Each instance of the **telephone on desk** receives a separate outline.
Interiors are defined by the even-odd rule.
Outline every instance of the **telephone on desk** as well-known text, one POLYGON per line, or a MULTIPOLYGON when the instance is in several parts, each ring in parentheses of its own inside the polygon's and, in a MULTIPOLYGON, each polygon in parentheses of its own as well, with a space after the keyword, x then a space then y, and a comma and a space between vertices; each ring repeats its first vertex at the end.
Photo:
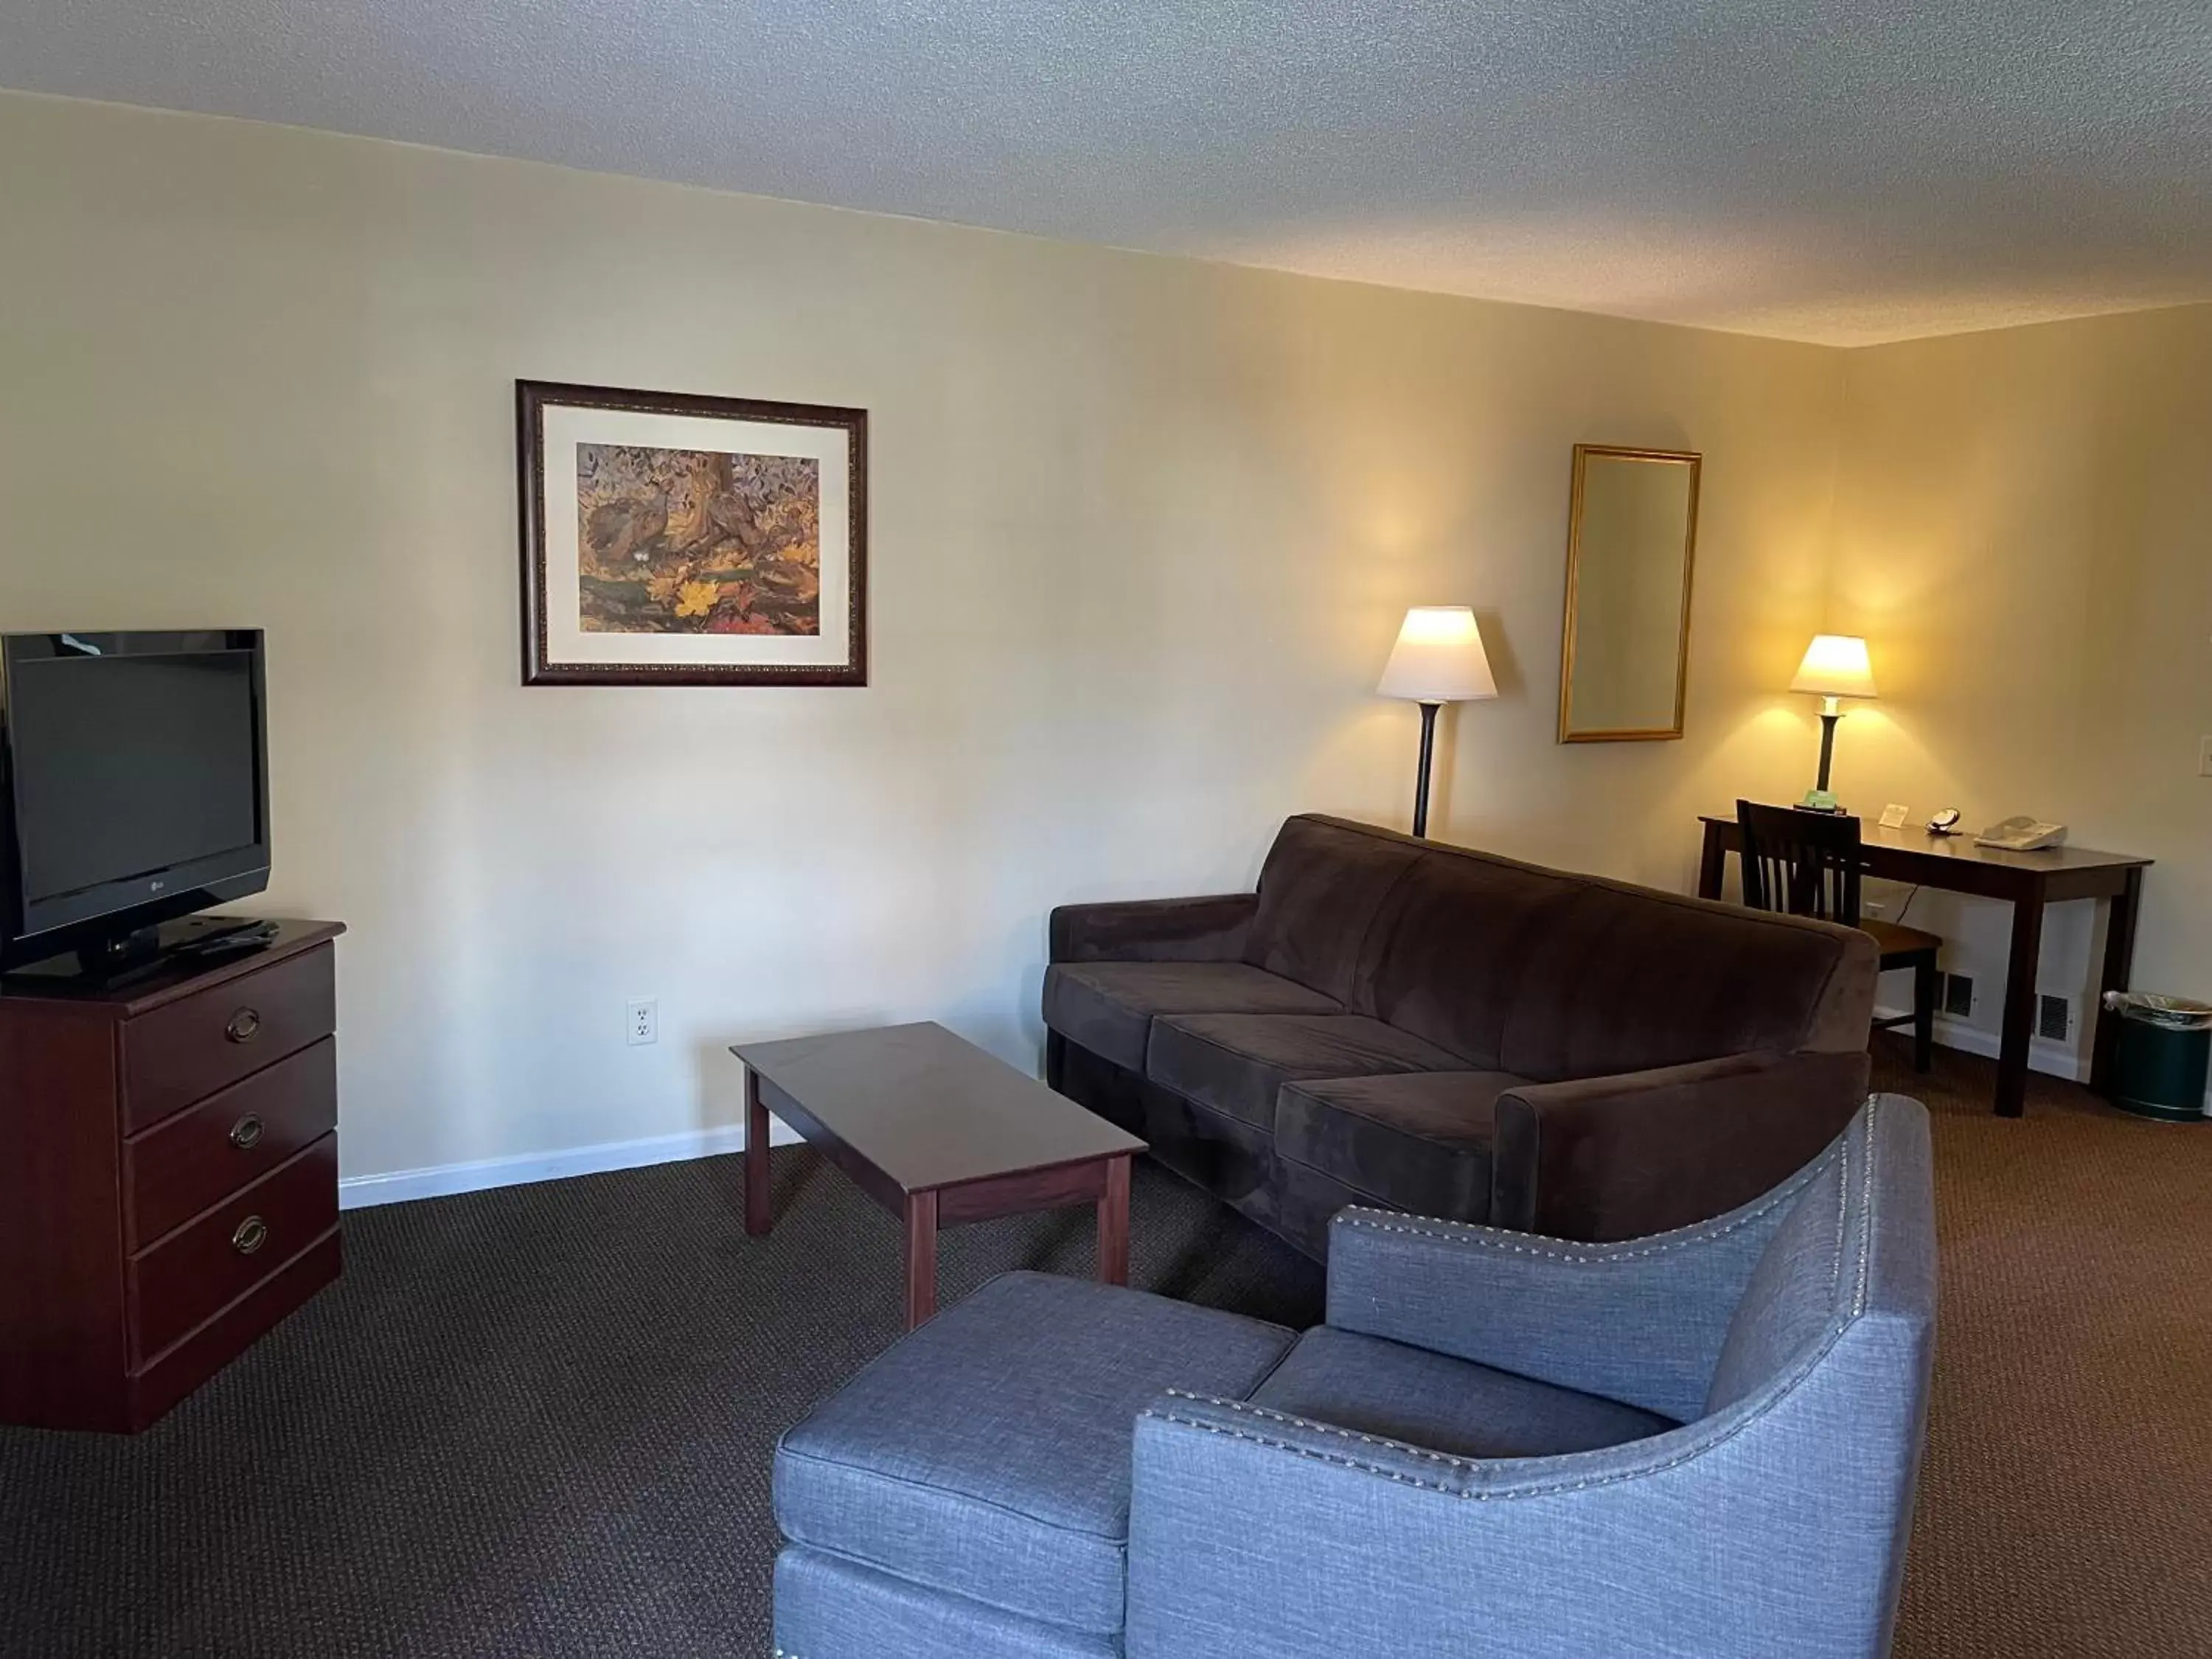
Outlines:
POLYGON ((2068 828, 2063 824, 2037 820, 2027 815, 2008 817, 1984 830, 1975 838, 1978 845, 2014 851, 2031 851, 2061 847, 2065 842, 2068 828))

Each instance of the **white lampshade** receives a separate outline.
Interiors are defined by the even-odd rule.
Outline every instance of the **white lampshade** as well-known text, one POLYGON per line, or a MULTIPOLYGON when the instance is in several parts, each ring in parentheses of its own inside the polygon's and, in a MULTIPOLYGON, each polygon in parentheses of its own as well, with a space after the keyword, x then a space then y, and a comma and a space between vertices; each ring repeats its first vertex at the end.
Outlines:
POLYGON ((1424 606, 1409 609, 1376 690, 1382 696, 1431 703, 1494 698, 1497 690, 1475 617, 1468 606, 1424 606))
POLYGON ((1792 691, 1834 697, 1875 698, 1877 695, 1865 640, 1862 637, 1822 634, 1814 636, 1789 688, 1792 691))

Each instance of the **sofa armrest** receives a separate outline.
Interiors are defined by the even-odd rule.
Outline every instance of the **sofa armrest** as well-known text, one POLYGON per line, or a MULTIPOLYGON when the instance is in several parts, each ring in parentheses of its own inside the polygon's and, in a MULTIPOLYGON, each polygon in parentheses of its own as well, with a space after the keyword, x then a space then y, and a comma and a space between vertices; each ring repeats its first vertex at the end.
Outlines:
POLYGON ((1073 904, 1055 907, 1049 917, 1049 960, 1056 963, 1117 960, 1231 961, 1241 959, 1258 899, 1255 892, 1182 898, 1073 904))
POLYGON ((1621 1240, 1661 1232, 1747 1203, 1797 1170, 1839 1135, 1865 1100, 1870 1065, 1867 1053, 1765 1052, 1613 1076, 1518 1087, 1500 1096, 1495 1105, 1491 1224, 1516 1231, 1580 1240, 1621 1240))
POLYGON ((1601 1451, 1516 1460, 1462 1459, 1245 1405, 1176 1395, 1156 1401, 1137 1421, 1133 1446, 1126 1637, 1127 1659, 1306 1659, 1311 1655, 1370 1653, 1414 1659, 1559 1659, 1587 1655, 1696 1654, 1702 1659, 1766 1659, 1778 1653, 1836 1659, 1886 1652, 1902 1539, 1896 1473, 1816 1412, 1852 1416, 1848 1399, 1808 1376, 1762 1419, 1714 1419, 1601 1451))
POLYGON ((1829 1162, 1823 1157, 1758 1200, 1699 1225, 1617 1244, 1575 1243, 1479 1226, 1358 1207, 1340 1211, 1329 1226, 1326 1320, 1331 1327, 1389 1340, 1630 1403, 1681 1421, 1700 1413, 1731 1320, 1758 1261, 1798 1192, 1829 1162))

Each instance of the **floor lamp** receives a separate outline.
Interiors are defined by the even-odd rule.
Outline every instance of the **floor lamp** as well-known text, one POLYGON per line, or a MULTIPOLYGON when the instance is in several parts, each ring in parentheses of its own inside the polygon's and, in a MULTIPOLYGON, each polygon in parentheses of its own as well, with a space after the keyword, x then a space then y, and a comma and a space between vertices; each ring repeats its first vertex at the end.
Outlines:
POLYGON ((1416 702, 1421 708, 1421 733, 1413 835, 1426 836, 1434 732, 1437 712, 1444 702, 1493 698, 1497 690, 1475 617, 1467 606, 1421 606, 1408 611, 1377 689, 1379 696, 1416 702))

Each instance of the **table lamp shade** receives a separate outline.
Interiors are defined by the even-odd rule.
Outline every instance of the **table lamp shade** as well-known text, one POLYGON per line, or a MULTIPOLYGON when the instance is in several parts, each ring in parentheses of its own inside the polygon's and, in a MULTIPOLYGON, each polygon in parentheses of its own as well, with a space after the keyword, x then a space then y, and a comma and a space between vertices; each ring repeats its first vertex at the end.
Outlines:
POLYGON ((1424 606, 1409 609, 1376 691, 1381 696, 1430 703, 1494 698, 1498 691, 1475 617, 1468 606, 1424 606))
POLYGON ((1862 637, 1822 634, 1814 637, 1789 688, 1791 691, 1833 697, 1875 698, 1877 695, 1865 640, 1862 637))

